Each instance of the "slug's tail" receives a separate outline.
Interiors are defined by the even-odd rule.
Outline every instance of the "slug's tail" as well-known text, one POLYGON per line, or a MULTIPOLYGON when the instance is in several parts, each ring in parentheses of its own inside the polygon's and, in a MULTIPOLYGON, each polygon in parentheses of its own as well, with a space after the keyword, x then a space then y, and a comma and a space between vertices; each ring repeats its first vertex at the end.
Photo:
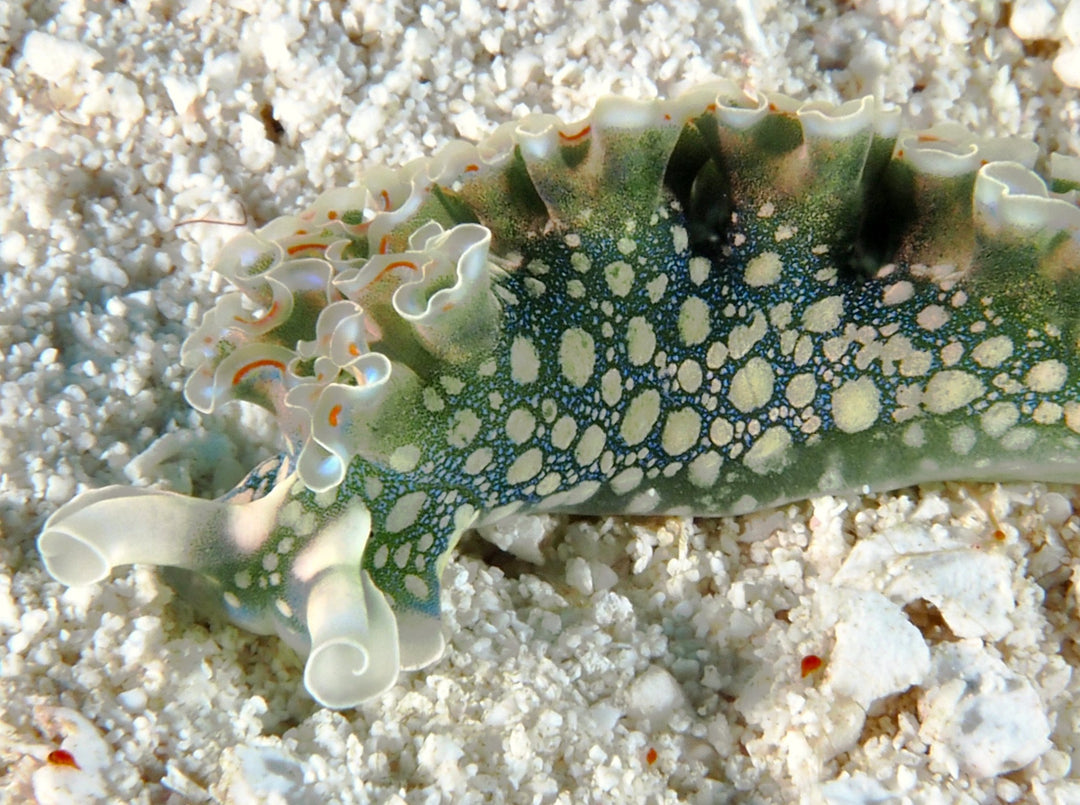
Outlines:
POLYGON ((63 584, 80 585, 101 582, 117 566, 138 563, 175 566, 197 572, 224 603, 226 614, 241 626, 259 633, 277 633, 307 658, 304 674, 306 688, 320 704, 336 708, 354 706, 385 691, 396 680, 399 668, 426 664, 441 655, 443 645, 438 619, 410 613, 403 618, 403 635, 388 601, 360 564, 372 528, 369 511, 360 503, 321 507, 293 476, 284 477, 269 493, 249 502, 206 501, 165 492, 113 486, 84 494, 52 514, 37 541, 48 572, 63 584))

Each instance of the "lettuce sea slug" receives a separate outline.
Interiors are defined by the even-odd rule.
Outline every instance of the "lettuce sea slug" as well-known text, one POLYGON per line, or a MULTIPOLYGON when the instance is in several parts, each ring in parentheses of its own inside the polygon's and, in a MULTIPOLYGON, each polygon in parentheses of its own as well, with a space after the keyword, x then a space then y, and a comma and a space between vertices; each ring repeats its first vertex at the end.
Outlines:
POLYGON ((357 186, 329 191, 302 215, 281 218, 227 246, 216 267, 238 290, 223 297, 185 344, 186 398, 203 413, 236 399, 268 408, 279 422, 284 447, 217 502, 118 486, 85 493, 52 514, 37 542, 49 573, 68 585, 96 582, 127 562, 179 566, 200 573, 233 620, 254 632, 275 632, 308 657, 303 682, 326 707, 350 707, 380 693, 405 669, 431 664, 442 652, 439 576, 462 531, 518 512, 739 514, 816 494, 893 488, 942 479, 1027 479, 1080 482, 1080 254, 1080 159, 1053 155, 1045 163, 1031 141, 980 139, 954 127, 904 132, 899 115, 867 98, 833 107, 714 84, 669 101, 602 100, 587 119, 572 125, 542 114, 504 125, 479 145, 456 141, 431 158, 368 173, 357 186))

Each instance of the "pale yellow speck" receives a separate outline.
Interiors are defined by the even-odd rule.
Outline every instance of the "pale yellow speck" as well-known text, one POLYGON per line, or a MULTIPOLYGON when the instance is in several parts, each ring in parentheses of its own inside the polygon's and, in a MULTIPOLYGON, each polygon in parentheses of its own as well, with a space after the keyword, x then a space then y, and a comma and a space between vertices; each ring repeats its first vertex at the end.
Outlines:
POLYGON ((627 263, 623 261, 615 261, 605 266, 604 271, 606 282, 612 294, 618 297, 624 297, 632 290, 635 274, 633 268, 627 263))
POLYGON ((582 434, 575 451, 575 459, 579 465, 584 466, 591 464, 600 456, 606 443, 605 431, 598 425, 592 424, 582 434))
POLYGON ((781 277, 782 265, 779 254, 770 250, 751 259, 747 265, 744 277, 746 284, 751 287, 764 287, 777 283, 781 277))
POLYGON ((552 428, 550 437, 552 444, 556 449, 565 450, 571 445, 576 434, 577 426, 575 420, 568 415, 564 415, 555 422, 552 428))
POLYGON ((692 346, 703 342, 708 336, 710 329, 710 315, 708 303, 698 297, 689 297, 683 303, 680 309, 678 321, 678 328, 681 340, 685 345, 692 346))
POLYGON ((630 402, 620 426, 620 434, 627 444, 633 446, 644 440, 655 426, 660 409, 660 394, 654 389, 647 389, 639 394, 630 402))
POLYGON ((603 400, 609 407, 613 407, 621 400, 623 388, 622 378, 618 370, 614 368, 610 368, 603 376, 601 382, 601 395, 603 400))
POLYGON ((661 446, 669 456, 678 456, 690 449, 697 443, 701 433, 701 418, 697 411, 689 406, 668 414, 661 436, 661 446))
POLYGON ((1063 406, 1048 400, 1042 400, 1038 405, 1032 414, 1032 418, 1037 424, 1047 425, 1059 422, 1062 418, 1064 411, 1063 406))
POLYGON ((638 366, 644 365, 651 361, 656 348, 656 338, 652 327, 644 317, 636 316, 629 321, 627 332, 627 342, 628 358, 633 365, 638 366))
POLYGON ((386 532, 396 533, 410 526, 415 522, 420 511, 426 503, 428 498, 427 493, 423 492, 412 492, 401 496, 394 504, 387 515, 383 527, 386 532))
POLYGON ((511 369, 511 375, 514 381, 521 384, 528 384, 536 381, 538 377, 540 364, 538 353, 531 340, 523 336, 516 336, 512 344, 510 353, 511 369))
POLYGON ((985 387, 979 378, 963 370, 942 370, 932 376, 923 395, 923 403, 927 411, 937 414, 945 414, 963 407, 983 395, 985 387))
POLYGON ((948 311, 938 305, 928 305, 917 314, 916 321, 919 326, 924 329, 932 332, 942 327, 949 321, 950 315, 948 311))
POLYGON ((789 458, 788 454, 792 441, 791 434, 784 426, 774 426, 765 431, 753 444, 742 460, 750 470, 759 474, 775 473, 783 469, 789 458))
POLYGON ((564 331, 560 342, 559 361, 562 374, 573 386, 580 388, 584 386, 591 377, 594 369, 596 356, 594 340, 590 334, 581 328, 569 328, 564 331))
POLYGON ((521 444, 526 441, 532 436, 535 426, 535 418, 531 411, 525 408, 516 408, 507 419, 506 428, 507 435, 514 444, 521 444))
POLYGON ((986 339, 975 346, 972 351, 972 358, 981 366, 985 368, 994 368, 999 366, 1013 354, 1013 344, 1011 339, 1004 335, 997 335, 986 339))
POLYGON ((677 378, 682 389, 688 393, 695 393, 701 385, 703 380, 703 374, 700 365, 695 360, 687 359, 680 364, 677 374, 677 378))
POLYGON ((1067 378, 1067 368, 1064 363, 1055 359, 1041 361, 1034 365, 1026 374, 1025 381, 1029 388, 1038 393, 1049 393, 1059 391, 1064 385, 1067 378))
POLYGON ((447 438, 448 443, 454 447, 463 448, 469 445, 479 432, 481 425, 481 419, 470 409, 456 411, 451 418, 451 423, 447 438))
POLYGON ((702 285, 708 277, 711 267, 711 263, 707 258, 701 257, 693 257, 688 262, 689 276, 694 285, 702 285))
POLYGON ((489 448, 479 448, 469 455, 465 462, 464 469, 466 473, 475 475, 483 471, 490 463, 493 457, 493 451, 489 448))
POLYGON ((880 411, 880 392, 870 377, 861 377, 856 379, 846 381, 832 393, 831 402, 832 415, 837 428, 846 433, 856 433, 867 429, 877 421, 880 411))
POLYGON ((538 448, 531 448, 519 456, 508 468, 506 478, 508 483, 512 485, 518 485, 530 480, 538 474, 543 464, 543 452, 538 448))
POLYGON ((390 466, 394 471, 403 473, 410 472, 415 469, 419 462, 421 457, 421 452, 418 446, 412 445, 406 445, 396 448, 390 458, 390 466))
POLYGON ((690 482, 700 488, 711 488, 716 482, 722 462, 722 458, 718 453, 710 451, 702 454, 689 463, 687 468, 690 482))
POLYGON ((640 485, 644 475, 643 471, 637 467, 629 467, 613 477, 610 483, 612 489, 616 494, 621 495, 628 493, 636 488, 640 485))
POLYGON ((843 300, 841 296, 830 296, 813 303, 803 312, 802 319, 803 327, 810 332, 819 333, 825 333, 837 328, 843 313, 843 300))
POLYGON ((1000 401, 991 405, 980 417, 980 423, 984 431, 993 438, 999 438, 1011 429, 1019 420, 1019 411, 1014 403, 1000 401))
POLYGON ((728 395, 730 401, 741 413, 747 413, 765 405, 772 399, 775 375, 770 364, 762 358, 756 356, 751 358, 737 371, 732 380, 728 395))
POLYGON ((804 373, 793 376, 786 387, 786 396, 790 405, 797 409, 803 408, 813 402, 817 389, 817 383, 813 375, 809 373, 804 373))
POLYGON ((734 429, 731 423, 724 419, 718 417, 712 421, 710 428, 710 439, 715 446, 722 447, 730 443, 734 435, 734 429))

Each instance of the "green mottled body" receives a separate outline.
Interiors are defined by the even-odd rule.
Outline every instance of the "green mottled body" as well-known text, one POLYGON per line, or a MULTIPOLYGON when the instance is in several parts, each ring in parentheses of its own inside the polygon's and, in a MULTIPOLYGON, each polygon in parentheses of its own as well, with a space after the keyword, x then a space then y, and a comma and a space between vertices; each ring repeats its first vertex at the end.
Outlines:
POLYGON ((663 105, 599 107, 591 123, 573 128, 533 119, 482 147, 461 147, 417 168, 377 176, 359 190, 331 192, 301 219, 285 219, 230 249, 221 268, 263 311, 256 317, 227 297, 186 345, 185 363, 198 367, 186 393, 204 411, 232 398, 254 402, 277 412, 289 449, 256 471, 222 503, 198 502, 112 489, 70 504, 47 523, 41 548, 56 575, 75 575, 61 548, 102 569, 123 559, 193 567, 206 576, 235 619, 256 630, 274 629, 311 654, 305 682, 320 702, 343 707, 383 690, 405 666, 426 664, 439 654, 439 579, 449 551, 465 529, 518 512, 738 514, 810 495, 960 478, 1080 480, 1080 367, 1077 363, 1077 212, 1067 178, 1053 197, 1021 163, 991 161, 1002 143, 942 143, 942 133, 898 140, 892 115, 875 116, 869 100, 835 110, 712 102, 716 90, 663 105), (101 546, 102 517, 153 507, 176 512, 189 536, 165 544, 159 557, 101 546))

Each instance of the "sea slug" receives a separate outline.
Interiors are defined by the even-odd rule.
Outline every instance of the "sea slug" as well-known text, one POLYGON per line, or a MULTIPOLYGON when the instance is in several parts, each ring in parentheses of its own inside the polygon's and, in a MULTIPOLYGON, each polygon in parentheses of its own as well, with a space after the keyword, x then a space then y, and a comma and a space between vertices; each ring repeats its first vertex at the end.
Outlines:
POLYGON ((216 268, 240 291, 224 296, 185 343, 186 398, 203 413, 235 399, 263 406, 277 415, 285 446, 218 502, 119 486, 84 493, 51 515, 37 542, 47 570, 64 584, 96 583, 119 564, 146 563, 186 567, 203 575, 232 619, 255 632, 276 632, 308 657, 303 681, 314 699, 329 707, 351 707, 389 688, 401 669, 431 664, 442 652, 439 582, 449 553, 464 530, 519 512, 738 514, 815 494, 890 488, 946 478, 1080 481, 1080 208, 1080 158, 1052 155, 1046 163, 1030 141, 981 139, 949 125, 922 132, 902 132, 899 113, 866 98, 836 106, 743 92, 719 82, 670 101, 601 100, 587 119, 571 125, 541 114, 504 125, 479 144, 458 142, 401 168, 371 170, 357 186, 329 191, 301 216, 281 218, 227 245, 216 268))

